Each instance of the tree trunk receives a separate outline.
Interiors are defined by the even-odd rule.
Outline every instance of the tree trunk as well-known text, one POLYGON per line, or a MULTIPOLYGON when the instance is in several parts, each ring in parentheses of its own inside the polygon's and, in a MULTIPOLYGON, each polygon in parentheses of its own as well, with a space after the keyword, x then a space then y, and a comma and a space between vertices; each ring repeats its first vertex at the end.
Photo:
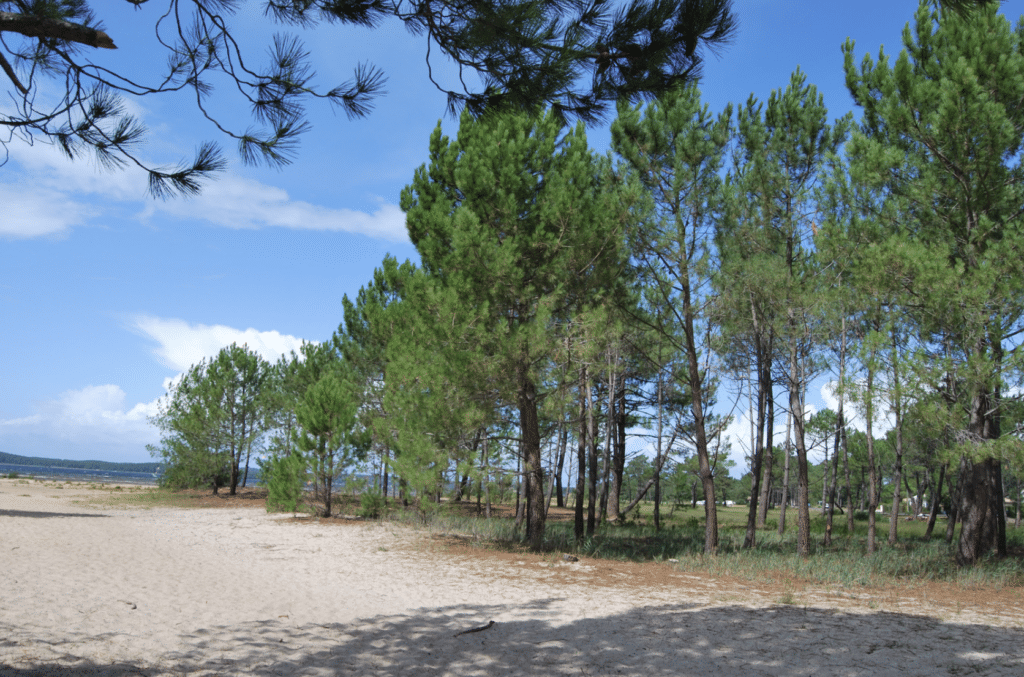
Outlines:
POLYGON ((787 511, 789 502, 789 490, 790 482, 789 478, 791 449, 792 429, 792 425, 793 413, 790 406, 790 410, 787 414, 787 425, 786 440, 784 450, 785 455, 784 460, 783 477, 778 528, 778 533, 781 537, 785 532, 787 511))
POLYGON ((842 435, 845 426, 842 413, 843 405, 842 397, 840 394, 836 428, 834 435, 834 443, 832 465, 832 480, 828 497, 828 506, 826 516, 826 527, 824 539, 824 545, 829 546, 832 540, 833 518, 836 504, 838 483, 838 472, 839 468, 838 463, 842 435))
POLYGON ((587 453, 587 431, 585 395, 586 367, 582 365, 579 380, 579 428, 577 454, 577 475, 575 489, 574 516, 574 536, 577 544, 581 544, 585 536, 584 504, 585 492, 587 453))
POLYGON ((543 507, 543 475, 536 393, 536 386, 527 374, 528 364, 519 363, 519 403, 521 431, 524 459, 524 471, 527 478, 527 536, 531 549, 537 551, 542 550, 545 526, 545 519, 543 507))
MULTIPOLYGON (((773 464, 774 397, 771 374, 771 354, 774 348, 774 341, 760 338, 761 328, 753 298, 751 308, 755 332, 755 355, 758 393, 757 426, 757 443, 759 454, 756 464, 760 476, 758 480, 760 494, 757 500, 755 529, 765 529, 769 504, 769 494, 773 464)), ((755 541, 752 534, 749 539, 752 547, 755 541)))
POLYGON ((791 366, 790 405, 794 427, 794 438, 796 445, 798 478, 797 497, 799 504, 797 508, 798 514, 797 552, 801 556, 806 557, 810 555, 810 530, 808 465, 804 431, 804 420, 803 389, 804 377, 798 364, 797 351, 795 347, 791 351, 791 366))
POLYGON ((568 438, 569 433, 566 426, 562 431, 558 458, 557 473, 555 480, 556 500, 556 506, 560 508, 565 508, 565 501, 563 481, 564 463, 566 455, 568 438))
MULTIPOLYGON (((990 457, 982 460, 969 461, 961 496, 961 531, 956 550, 956 560, 959 566, 973 565, 989 550, 994 549, 999 557, 1006 556, 1005 519, 1001 466, 997 458, 990 457)), ((999 438, 1001 434, 1000 415, 1001 394, 999 385, 987 386, 978 385, 972 397, 968 432, 972 443, 980 445, 999 438)), ((976 356, 988 362, 994 362, 997 373, 1002 373, 1002 337, 990 335, 978 340, 974 350, 976 356)))
POLYGON ((596 523, 597 486, 598 472, 597 449, 595 437, 595 430, 594 409, 592 393, 592 382, 588 372, 586 380, 587 431, 589 475, 586 534, 591 537, 595 534, 596 523))
POLYGON ((484 470, 483 483, 484 488, 486 517, 489 521, 491 517, 491 508, 492 506, 490 492, 490 474, 488 464, 489 440, 489 436, 485 436, 483 442, 483 451, 482 449, 483 458, 482 465, 484 470))
POLYGON ((950 490, 950 512, 948 518, 945 539, 947 544, 952 544, 954 536, 955 526, 960 517, 960 512, 961 494, 965 479, 966 467, 966 460, 961 456, 956 480, 950 490))
POLYGON ((934 528, 941 500, 942 489, 942 485, 945 475, 947 464, 943 463, 940 469, 938 480, 934 487, 932 494, 932 503, 925 535, 924 534, 925 541, 930 538, 934 528))
POLYGON ((659 369, 658 378, 658 423, 657 436, 656 467, 653 479, 655 492, 654 499, 654 519, 655 531, 660 531, 660 480, 661 458, 664 453, 663 446, 663 373, 659 369))
POLYGON ((969 566, 975 564, 981 556, 995 545, 998 531, 998 516, 992 514, 993 497, 997 495, 1001 502, 1001 491, 997 491, 996 482, 998 478, 998 463, 992 459, 986 459, 982 461, 968 461, 961 496, 961 530, 956 549, 956 560, 959 566, 969 566))
POLYGON ((246 488, 251 452, 252 443, 251 439, 247 445, 246 453, 245 466, 244 473, 241 484, 242 488, 246 488))
POLYGON ((609 520, 616 522, 622 521, 620 506, 623 477, 625 465, 626 418, 625 405, 625 384, 623 382, 618 384, 616 396, 617 404, 615 408, 616 423, 615 428, 616 437, 612 462, 611 485, 609 492, 608 511, 609 520))
POLYGON ((515 523, 517 530, 521 527, 525 519, 525 502, 523 501, 525 477, 522 468, 522 445, 520 442, 519 449, 519 453, 517 456, 515 506, 515 514, 516 516, 515 523))
POLYGON ((1016 512, 1014 522, 1014 528, 1019 529, 1021 525, 1021 507, 1022 499, 1021 482, 1018 474, 1016 485, 1016 512))
POLYGON ((868 532, 866 549, 868 554, 874 553, 876 549, 876 519, 877 493, 876 472, 873 435, 873 393, 874 370, 869 367, 867 381, 867 397, 865 409, 866 415, 866 435, 869 479, 868 484, 868 532))
MULTIPOLYGON (((765 456, 771 457, 771 452, 765 450, 771 446, 771 439, 765 440, 765 436, 767 401, 770 396, 770 370, 768 374, 769 385, 765 385, 763 358, 760 342, 755 340, 755 350, 757 381, 756 423, 752 443, 753 452, 751 474, 751 496, 748 508, 748 522, 743 547, 749 549, 756 545, 756 530, 764 528, 766 520, 768 482, 762 479, 762 466, 765 456)), ((770 473, 770 466, 766 472, 770 473)), ((754 316, 756 324, 756 312, 754 316)))
POLYGON ((602 486, 600 512, 602 521, 608 519, 608 507, 610 487, 611 461, 611 447, 614 434, 615 416, 614 412, 615 406, 614 400, 616 375, 613 369, 611 351, 609 351, 608 386, 608 392, 607 415, 605 447, 603 457, 602 486))
POLYGON ((898 334, 894 328, 892 334, 892 349, 893 400, 893 410, 895 417, 895 437, 894 490, 888 535, 888 545, 893 546, 897 541, 898 520, 901 495, 901 482, 903 478, 903 448, 902 403, 900 393, 900 381, 898 347, 898 334))

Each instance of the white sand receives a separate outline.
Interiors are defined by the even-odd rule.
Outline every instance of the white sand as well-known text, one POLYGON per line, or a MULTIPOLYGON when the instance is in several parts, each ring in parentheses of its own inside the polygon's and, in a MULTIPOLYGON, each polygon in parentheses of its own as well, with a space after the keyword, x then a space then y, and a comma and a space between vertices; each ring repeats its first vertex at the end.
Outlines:
POLYGON ((940 600, 862 600, 854 593, 800 590, 795 604, 778 605, 778 594, 747 586, 675 574, 666 569, 588 561, 569 564, 546 558, 449 553, 424 533, 373 524, 330 525, 285 523, 289 516, 269 515, 258 509, 95 509, 75 502, 89 491, 2 480, 0 484, 0 675, 497 675, 951 675, 955 674, 1024 675, 1024 615, 1017 590, 1002 608, 952 610, 940 600), (497 622, 486 631, 453 637, 454 633, 491 621, 497 622))

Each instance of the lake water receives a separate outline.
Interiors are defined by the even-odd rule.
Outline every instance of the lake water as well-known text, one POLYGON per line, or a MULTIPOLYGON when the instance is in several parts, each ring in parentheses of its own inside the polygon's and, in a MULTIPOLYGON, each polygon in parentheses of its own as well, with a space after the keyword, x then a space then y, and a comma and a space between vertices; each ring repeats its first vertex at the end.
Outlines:
POLYGON ((155 485, 158 478, 152 473, 141 473, 40 466, 9 464, 0 463, 0 476, 6 477, 9 473, 16 473, 23 478, 32 478, 52 480, 66 480, 84 482, 94 482, 108 484, 140 484, 155 485))

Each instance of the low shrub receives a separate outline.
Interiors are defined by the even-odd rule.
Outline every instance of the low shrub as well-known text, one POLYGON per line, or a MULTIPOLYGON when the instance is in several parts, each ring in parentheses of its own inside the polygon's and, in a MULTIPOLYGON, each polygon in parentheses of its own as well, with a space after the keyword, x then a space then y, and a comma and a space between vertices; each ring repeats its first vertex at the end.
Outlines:
POLYGON ((374 519, 379 517, 386 511, 386 502, 384 497, 381 493, 372 491, 364 491, 360 496, 360 503, 359 516, 361 517, 374 519))
POLYGON ((296 512, 301 502, 307 477, 307 462, 300 454, 292 452, 291 454, 271 457, 266 461, 259 461, 261 476, 261 483, 266 485, 268 489, 268 496, 266 500, 266 508, 268 512, 296 512))

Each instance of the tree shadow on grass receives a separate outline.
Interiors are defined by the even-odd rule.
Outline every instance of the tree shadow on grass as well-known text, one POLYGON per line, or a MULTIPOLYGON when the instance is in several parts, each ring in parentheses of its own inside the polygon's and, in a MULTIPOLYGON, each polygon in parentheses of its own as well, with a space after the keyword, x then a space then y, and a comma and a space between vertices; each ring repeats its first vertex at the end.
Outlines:
MULTIPOLYGON (((100 646, 83 637, 68 637, 59 642, 33 644, 22 640, 0 642, 0 675, 12 677, 142 675, 148 677, 234 675, 274 676, 369 675, 391 677, 435 675, 502 677, 628 675, 663 677, 686 675, 928 675, 978 674, 995 675, 1024 675, 1024 630, 945 622, 935 618, 883 612, 860 614, 787 605, 756 609, 739 606, 710 607, 682 604, 638 607, 619 614, 562 622, 565 600, 548 599, 524 605, 479 606, 460 605, 324 625, 290 625, 286 618, 207 628, 182 636, 179 649, 162 655, 107 662, 85 656, 81 649, 100 646), (493 618, 497 623, 489 630, 455 636, 457 632, 482 625, 493 618), (28 660, 33 650, 53 653, 28 660)), ((0 636, 12 637, 17 629, 0 626, 0 636)))

